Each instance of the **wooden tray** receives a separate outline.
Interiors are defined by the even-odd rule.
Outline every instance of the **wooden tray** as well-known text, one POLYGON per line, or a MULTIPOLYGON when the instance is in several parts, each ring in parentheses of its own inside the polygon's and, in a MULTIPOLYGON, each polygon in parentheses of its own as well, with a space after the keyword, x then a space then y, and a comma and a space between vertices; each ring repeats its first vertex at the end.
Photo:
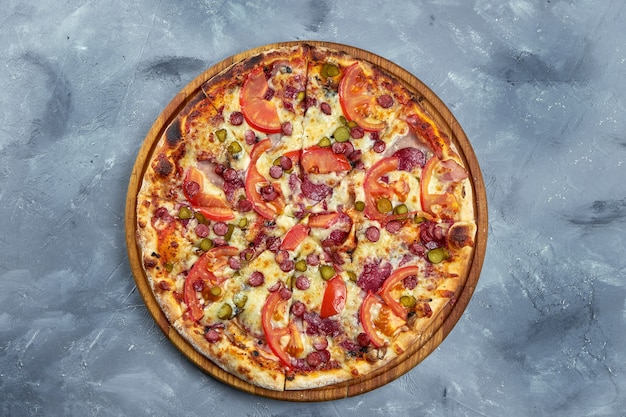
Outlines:
POLYGON ((149 311, 158 325, 172 343, 192 362, 218 380, 231 386, 249 393, 269 398, 292 401, 324 401, 354 396, 373 390, 394 380, 412 369, 431 353, 452 330, 468 304, 477 284, 485 255, 488 223, 486 193, 479 165, 471 145, 457 120, 441 100, 420 80, 399 66, 375 54, 350 46, 327 42, 308 41, 276 43, 258 47, 227 58, 207 70, 181 90, 165 108, 155 121, 139 151, 130 179, 127 196, 125 217, 127 250, 132 271, 139 291, 149 311), (142 267, 140 251, 136 243, 137 221, 136 212, 137 196, 143 176, 154 149, 165 129, 196 93, 204 82, 233 64, 266 50, 299 43, 305 43, 344 51, 357 58, 368 61, 384 69, 399 79, 411 90, 423 98, 422 104, 455 144, 469 171, 473 186, 477 231, 474 254, 469 269, 466 283, 454 305, 446 307, 424 334, 423 343, 418 344, 372 374, 347 382, 317 389, 290 391, 274 391, 254 386, 224 371, 194 349, 168 322, 154 296, 142 267))

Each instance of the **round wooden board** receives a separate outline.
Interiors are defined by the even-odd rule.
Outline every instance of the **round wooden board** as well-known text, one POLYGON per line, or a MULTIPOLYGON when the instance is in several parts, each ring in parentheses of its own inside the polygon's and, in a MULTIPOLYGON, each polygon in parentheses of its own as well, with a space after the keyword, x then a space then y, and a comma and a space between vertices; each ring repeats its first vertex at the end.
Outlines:
POLYGON ((130 178, 127 195, 125 218, 127 250, 132 271, 139 291, 149 311, 158 325, 172 343, 192 362, 218 380, 231 386, 249 393, 270 398, 291 401, 322 401, 350 397, 373 390, 394 380, 412 369, 430 354, 444 339, 456 324, 470 301, 478 281, 486 250, 488 221, 486 193, 479 165, 470 143, 455 117, 440 99, 423 83, 413 75, 397 65, 377 55, 358 48, 340 44, 316 41, 301 41, 269 44, 246 51, 225 59, 207 70, 181 90, 166 107, 158 117, 148 133, 136 159, 130 178), (418 96, 424 99, 420 102, 455 144, 469 171, 473 186, 477 231, 473 256, 469 268, 465 286, 459 292, 456 303, 447 305, 424 333, 421 344, 417 344, 374 373, 343 383, 316 389, 289 391, 274 391, 254 386, 222 370, 201 354, 170 325, 154 296, 142 266, 141 253, 136 241, 137 225, 137 195, 141 186, 143 176, 156 145, 166 128, 207 80, 239 61, 271 49, 299 43, 321 46, 345 52, 359 59, 368 61, 391 73, 418 96))

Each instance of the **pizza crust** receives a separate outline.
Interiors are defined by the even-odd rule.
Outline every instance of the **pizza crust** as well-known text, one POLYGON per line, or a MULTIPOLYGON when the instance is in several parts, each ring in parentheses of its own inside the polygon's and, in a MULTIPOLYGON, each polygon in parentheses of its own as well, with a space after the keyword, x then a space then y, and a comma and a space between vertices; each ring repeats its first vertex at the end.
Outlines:
POLYGON ((204 335, 204 329, 197 325, 182 319, 173 323, 173 327, 191 343, 198 352, 211 359, 213 363, 226 372, 255 386, 271 390, 280 391, 284 389, 285 381, 284 369, 277 363, 276 358, 266 351, 267 347, 252 344, 243 330, 235 325, 228 326, 223 331, 222 337, 216 342, 208 343, 204 335))

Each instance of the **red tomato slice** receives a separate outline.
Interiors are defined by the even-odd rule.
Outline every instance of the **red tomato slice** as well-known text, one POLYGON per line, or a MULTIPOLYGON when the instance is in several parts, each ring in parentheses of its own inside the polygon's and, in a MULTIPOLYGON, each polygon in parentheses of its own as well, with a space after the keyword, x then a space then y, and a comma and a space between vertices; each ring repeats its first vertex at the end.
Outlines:
POLYGON ((273 220, 277 214, 281 212, 283 207, 283 203, 280 197, 275 200, 270 202, 263 200, 262 196, 257 188, 260 184, 269 184, 268 180, 262 175, 261 175, 256 167, 256 162, 261 155, 271 147, 271 143, 270 139, 265 139, 254 146, 250 153, 250 164, 246 174, 245 185, 246 196, 253 204, 253 209, 260 215, 266 219, 273 220))
POLYGON ((336 173, 350 170, 352 168, 349 159, 343 154, 335 154, 331 148, 324 148, 315 146, 310 148, 303 150, 301 158, 301 164, 304 170, 308 173, 313 173, 326 174, 332 172, 336 173))
POLYGON ((196 205, 193 206, 195 210, 203 214, 206 218, 217 221, 224 221, 231 220, 235 218, 234 212, 222 198, 209 194, 203 193, 198 197, 196 199, 196 205))
POLYGON ((290 339, 286 346, 301 345, 300 334, 294 323, 290 323, 285 327, 279 328, 275 328, 272 323, 272 317, 276 311, 284 310, 287 303, 287 301, 280 296, 280 290, 270 293, 262 309, 261 315, 263 331, 265 335, 267 343, 271 350, 280 360, 286 368, 291 369, 291 356, 281 344, 281 339, 285 336, 289 335, 290 339))
POLYGON ((453 218, 458 209, 458 203, 455 197, 451 193, 439 194, 431 194, 428 189, 429 185, 434 174, 435 170, 441 161, 436 157, 432 157, 426 164, 422 172, 422 176, 420 180, 420 195, 422 207, 428 213, 446 218, 453 218), (435 205, 439 206, 440 210, 436 214, 434 208, 435 205))
POLYGON ((339 97, 341 106, 344 114, 348 120, 356 122, 359 126, 368 131, 379 131, 385 127, 384 122, 368 120, 372 109, 376 105, 376 99, 368 88, 371 82, 365 75, 359 64, 355 63, 346 69, 339 85, 339 97))
POLYGON ((195 280, 189 276, 185 280, 183 291, 183 297, 184 301, 187 306, 190 317, 193 321, 197 321, 201 319, 204 313, 196 292, 194 287, 198 280, 195 280))
POLYGON ((308 224, 310 227, 323 228, 327 228, 331 226, 336 223, 341 216, 340 212, 332 212, 328 213, 323 213, 311 214, 308 219, 308 224))
POLYGON ((245 119, 249 125, 258 130, 267 133, 279 133, 281 130, 281 125, 275 105, 270 101, 264 98, 269 89, 266 77, 262 67, 257 67, 249 73, 243 83, 240 94, 240 106, 245 119))
POLYGON ((193 282, 200 280, 204 282, 216 282, 217 279, 213 273, 210 265, 213 261, 213 257, 211 256, 210 251, 204 253, 194 264, 190 270, 187 276, 186 280, 193 282))
POLYGON ((395 271, 385 280, 379 291, 379 294, 395 315, 405 320, 407 319, 407 311, 390 293, 395 286, 407 277, 418 274, 418 268, 415 266, 406 266, 395 271))
POLYGON ((389 214, 379 212, 377 206, 378 199, 385 197, 390 198, 392 191, 387 184, 381 184, 378 180, 380 177, 398 169, 398 164, 399 158, 395 157, 389 157, 379 161, 370 168, 366 174, 364 181, 365 203, 365 207, 364 214, 370 219, 382 221, 386 220, 389 214))
POLYGON ((382 159, 373 165, 367 172, 364 180, 364 184, 368 189, 372 191, 376 191, 380 190, 383 192, 388 189, 387 185, 379 183, 378 180, 381 177, 393 171, 398 170, 399 157, 389 157, 382 159))
POLYGON ((197 201, 202 193, 203 186, 204 182, 204 176, 197 168, 191 167, 187 172, 185 177, 183 181, 183 192, 187 200, 193 205, 197 205, 197 201), (195 192, 191 192, 192 188, 195 192), (197 187, 194 185, 197 184, 197 187))
POLYGON ((191 204, 194 209, 202 214, 209 219, 219 221, 225 221, 234 219, 235 215, 227 202, 220 197, 203 192, 204 176, 198 169, 191 167, 187 172, 183 182, 183 192, 186 198, 191 204))
POLYGON ((200 206, 198 207, 194 207, 194 209, 208 219, 219 221, 224 221, 231 220, 235 218, 233 211, 229 208, 204 206, 200 206))
POLYGON ((338 275, 328 281, 324 294, 320 314, 320 318, 326 318, 340 313, 344 308, 346 303, 347 293, 346 285, 341 276, 338 275))
POLYGON ((296 249, 301 242, 309 235, 310 229, 307 225, 300 223, 290 229, 285 235, 281 244, 280 249, 292 251, 296 249))
POLYGON ((227 257, 237 255, 239 250, 235 247, 229 246, 225 246, 212 249, 201 256, 192 267, 185 280, 183 291, 183 298, 192 320, 197 321, 201 319, 203 315, 203 308, 199 301, 195 287, 201 283, 202 287, 207 284, 217 285, 225 280, 227 277, 218 277, 213 272, 226 265, 228 261, 227 257))
POLYGON ((379 302, 375 294, 369 291, 361 306, 359 315, 360 321, 365 333, 369 336, 371 343, 377 348, 381 347, 385 345, 385 340, 381 337, 379 335, 374 324, 374 318, 372 315, 372 307, 379 302))
POLYGON ((250 166, 255 165, 259 157, 266 151, 271 148, 272 144, 270 139, 266 139, 261 141, 254 145, 250 152, 250 166))
POLYGON ((299 163, 299 162, 301 158, 302 150, 301 149, 290 151, 288 151, 283 155, 291 159, 294 165, 299 163))
MULTIPOLYGON (((239 255, 239 249, 233 246, 220 246, 212 249, 205 253, 206 259, 207 257, 206 264, 209 270, 213 272, 216 272, 228 264, 228 258, 230 257, 239 255)), ((213 275, 213 283, 218 284, 226 280, 228 277, 223 276, 219 276, 213 275)))
POLYGON ((259 173, 255 166, 250 166, 246 176, 245 185, 246 196, 253 204, 253 209, 260 215, 266 219, 273 220, 278 213, 278 211, 275 205, 265 201, 256 187, 260 183, 268 183, 267 179, 259 173))

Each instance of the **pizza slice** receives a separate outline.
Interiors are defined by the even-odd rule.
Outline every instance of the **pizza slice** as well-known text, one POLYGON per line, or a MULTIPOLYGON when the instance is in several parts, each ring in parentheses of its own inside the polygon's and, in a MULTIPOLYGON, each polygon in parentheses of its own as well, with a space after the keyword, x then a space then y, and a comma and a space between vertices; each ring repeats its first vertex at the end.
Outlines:
POLYGON ((302 335, 304 348, 294 360, 293 365, 287 372, 286 390, 308 389, 353 379, 356 375, 352 374, 348 363, 350 351, 358 336, 353 331, 357 325, 352 304, 358 297, 358 289, 351 283, 349 275, 331 262, 322 261, 318 266, 311 266, 295 276, 290 319, 297 327, 302 335))
POLYGON ((223 145, 231 156, 223 164, 245 174, 244 184, 246 191, 246 199, 252 203, 253 210, 266 220, 272 220, 281 215, 293 216, 290 200, 299 186, 299 169, 307 64, 307 46, 299 46, 281 51, 269 51, 253 58, 236 64, 225 72, 209 80, 203 87, 211 103, 224 120, 223 145), (290 210, 283 214, 285 208, 290 210))
POLYGON ((227 133, 222 115, 214 108, 201 90, 168 126, 165 130, 154 153, 154 158, 144 174, 141 191, 144 194, 180 202, 186 205, 196 214, 201 214, 208 220, 225 221, 234 219, 239 200, 243 193, 243 171, 239 169, 230 169, 234 158, 223 143, 227 133))
POLYGON ((221 116, 227 127, 239 141, 238 145, 249 151, 254 144, 266 138, 272 139, 274 146, 285 146, 287 151, 300 148, 299 140, 301 136, 305 101, 304 103, 307 75, 307 64, 308 48, 304 46, 296 46, 282 51, 268 51, 246 60, 237 63, 207 81, 202 87, 211 104, 221 116))
POLYGON ((160 198, 140 193, 137 201, 138 241, 141 246, 141 252, 143 267, 146 271, 154 294, 168 320, 174 321, 181 317, 184 311, 180 304, 182 300, 182 278, 194 259, 197 248, 193 243, 193 232, 186 227, 184 210, 181 205, 172 200, 160 198))
POLYGON ((346 287, 338 269, 335 269, 334 262, 317 239, 317 230, 320 226, 308 222, 308 217, 290 230, 282 241, 280 254, 294 260, 294 266, 289 283, 291 291, 289 302, 289 324, 293 329, 293 335, 297 335, 297 343, 291 343, 292 349, 288 351, 290 365, 285 367, 287 377, 286 389, 308 389, 350 379, 350 374, 343 368, 344 352, 334 339, 345 333, 335 318, 329 318, 344 310, 346 296, 346 287))
POLYGON ((352 170, 359 156, 351 142, 351 128, 356 137, 362 137, 363 130, 357 127, 355 122, 349 123, 343 112, 339 95, 339 86, 344 70, 356 60, 344 53, 332 52, 324 48, 314 47, 311 51, 311 56, 308 63, 308 82, 306 88, 306 111, 304 115, 304 127, 302 139, 301 174, 303 203, 313 212, 329 210, 324 204, 341 193, 344 198, 346 190, 336 189, 352 170))
POLYGON ((204 353, 224 370, 244 380, 265 388, 282 390, 284 386, 284 365, 281 361, 282 349, 279 337, 272 339, 269 334, 279 335, 287 325, 286 301, 290 291, 285 287, 286 274, 276 267, 271 252, 265 251, 261 255, 242 265, 239 247, 224 246, 211 249, 193 267, 185 281, 185 299, 189 307, 188 312, 174 325, 181 330, 188 329, 183 334, 187 336, 200 352, 204 353))
MULTIPOLYGON (((286 390, 306 389, 346 381, 366 375, 383 366, 405 350, 408 346, 396 344, 395 339, 406 327, 407 319, 397 316, 376 292, 387 277, 391 275, 392 265, 400 262, 389 254, 390 249, 374 242, 364 245, 356 241, 349 247, 339 242, 329 242, 329 234, 324 232, 327 228, 334 231, 343 230, 341 215, 329 214, 311 215, 307 225, 310 229, 309 234, 297 249, 299 260, 292 284, 292 302, 290 320, 295 323, 303 339, 304 350, 292 360, 293 366, 287 373, 286 390), (316 225, 323 220, 328 226, 318 231, 316 225)), ((364 238, 360 232, 353 231, 356 237, 364 238)))
POLYGON ((215 154, 222 152, 219 146, 209 146, 211 143, 196 144, 200 139, 204 140, 206 128, 206 121, 195 122, 199 113, 205 119, 209 119, 213 116, 205 111, 206 107, 214 113, 213 108, 203 103, 204 93, 198 92, 190 101, 189 105, 168 124, 160 136, 152 155, 150 162, 145 168, 139 192, 144 195, 173 200, 180 200, 182 188, 181 188, 184 172, 182 165, 191 166, 195 164, 196 156, 193 149, 202 149, 215 154), (189 117, 189 112, 195 113, 193 117, 189 117), (195 108, 204 109, 198 112, 195 108))
POLYGON ((397 115, 411 98, 409 91, 397 80, 378 67, 365 61, 356 59, 345 53, 319 47, 312 49, 308 70, 307 99, 307 107, 303 145, 304 149, 316 146, 332 148, 335 154, 342 155, 358 168, 363 164, 367 166, 368 160, 362 160, 362 154, 376 145, 376 149, 380 152, 382 147, 381 137, 393 126, 397 115))

